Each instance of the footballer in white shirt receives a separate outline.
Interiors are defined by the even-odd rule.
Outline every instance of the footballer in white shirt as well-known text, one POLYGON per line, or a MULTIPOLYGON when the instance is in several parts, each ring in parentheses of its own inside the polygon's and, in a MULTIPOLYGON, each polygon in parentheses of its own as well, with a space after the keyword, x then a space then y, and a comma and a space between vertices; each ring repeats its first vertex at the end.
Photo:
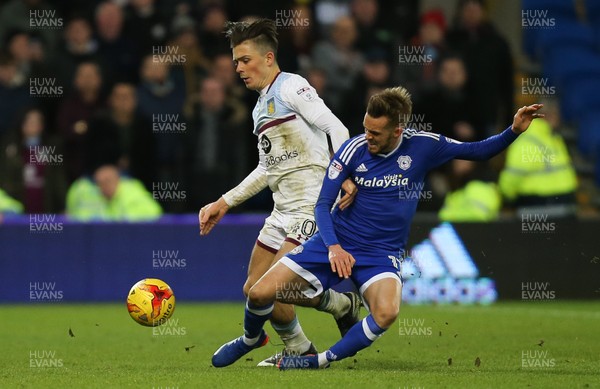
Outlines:
MULTIPOLYGON (((273 193, 274 208, 260 232, 252 252, 248 269, 248 277, 243 289, 245 295, 267 270, 284 255, 310 238, 316 231, 314 209, 331 155, 327 140, 329 135, 334 153, 349 136, 348 130, 324 103, 310 84, 301 76, 281 71, 276 60, 278 42, 275 22, 268 19, 260 19, 253 22, 227 22, 226 34, 231 44, 235 69, 248 89, 258 91, 259 97, 253 112, 254 134, 258 136, 259 164, 242 182, 214 202, 202 207, 199 213, 200 235, 207 235, 230 208, 239 205, 268 186, 273 193)), ((285 344, 284 354, 297 355, 314 354, 316 349, 303 333, 292 305, 275 304, 270 322, 285 344)), ((343 336, 359 319, 360 297, 354 293, 340 293, 331 290, 317 309, 332 313, 343 336)), ((351 203, 356 193, 356 187, 349 179, 343 186, 345 194, 337 204, 343 209, 351 203)), ((238 339, 240 352, 265 345, 269 338, 265 336, 259 339, 238 339)), ((281 356, 276 355, 261 362, 258 366, 274 366, 281 356)), ((263 314, 261 307, 249 307, 248 314, 263 314)), ((212 361, 216 367, 220 361, 212 361)))

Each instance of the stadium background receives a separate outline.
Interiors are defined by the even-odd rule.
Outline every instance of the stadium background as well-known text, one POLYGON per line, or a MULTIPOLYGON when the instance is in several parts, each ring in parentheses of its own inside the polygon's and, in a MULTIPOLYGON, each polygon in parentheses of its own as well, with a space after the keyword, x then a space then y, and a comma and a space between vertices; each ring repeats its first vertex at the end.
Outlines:
MULTIPOLYGON (((457 230, 484 276, 495 277, 501 298, 521 299, 522 283, 543 281, 564 298, 595 298, 599 288, 594 278, 600 261, 592 232, 597 231, 599 116, 600 103, 595 88, 600 81, 600 32, 600 10, 595 1, 474 1, 483 9, 484 18, 471 36, 464 31, 463 1, 395 1, 377 0, 293 2, 191 1, 67 1, 13 0, 0 3, 0 189, 23 204, 24 209, 4 209, 0 250, 4 281, 9 287, 2 301, 31 301, 30 289, 46 281, 65 293, 61 301, 118 300, 127 286, 139 278, 155 275, 177 284, 181 298, 199 300, 239 300, 250 247, 271 201, 267 190, 234 211, 209 237, 199 238, 194 212, 240 181, 256 163, 256 139, 252 134, 251 113, 256 96, 242 86, 233 71, 230 50, 221 32, 223 21, 268 16, 280 26, 279 62, 283 70, 304 74, 354 135, 361 132, 362 111, 369 95, 387 86, 406 85, 414 96, 413 127, 440 132, 462 140, 478 140, 506 128, 516 108, 545 98, 558 99, 563 119, 558 130, 566 142, 578 180, 575 215, 565 219, 548 219, 543 210, 535 222, 543 231, 530 231, 508 202, 492 223, 457 224, 457 230), (79 222, 64 214, 68 188, 103 164, 116 164, 125 176, 139 179, 165 212, 159 220, 145 223, 79 222), (445 59, 460 59, 467 79, 459 82, 459 102, 447 108, 439 93, 439 68, 445 59), (23 135, 32 119, 43 132, 38 142, 51 162, 32 163, 23 135), (97 286, 110 277, 117 287, 106 294, 97 286), (123 126, 119 121, 120 114, 132 120, 123 126), (456 123, 467 124, 469 130, 457 129, 456 123), (437 44, 423 44, 430 38, 437 44)), ((462 175, 452 164, 438 170, 427 183, 411 237, 411 244, 422 241, 436 224, 445 195, 474 179, 496 182, 503 165, 503 155, 462 175)))
MULTIPOLYGON (((457 26, 461 0, 356 0, 282 1, 119 0, 113 2, 65 0, 0 0, 0 319, 0 387, 173 388, 372 387, 376 388, 475 387, 597 387, 599 354, 599 182, 600 0, 483 0, 487 24, 466 35, 457 26), (474 139, 505 129, 517 107, 537 101, 557 99, 562 120, 557 129, 571 156, 570 166, 576 172, 575 213, 556 219, 547 208, 523 214, 508 201, 484 222, 452 223, 483 276, 494 279, 500 300, 493 305, 403 304, 398 320, 375 345, 325 371, 280 372, 256 368, 256 362, 282 349, 277 340, 224 370, 211 367, 210 356, 220 345, 241 332, 242 291, 249 253, 271 202, 267 192, 231 212, 208 237, 198 237, 197 209, 239 181, 256 163, 256 140, 249 115, 256 98, 233 74, 230 51, 220 31, 223 20, 236 20, 251 15, 274 18, 281 27, 280 61, 283 70, 303 73, 353 133, 360 133, 366 95, 388 85, 405 84, 415 96, 414 127, 474 139), (95 215, 120 221, 86 221, 97 209, 65 216, 66 195, 74 181, 89 193, 98 194, 86 176, 103 163, 118 164, 133 193, 134 204, 142 204, 141 196, 161 204, 162 216, 138 206, 134 217, 119 207, 95 215), (174 318, 160 327, 146 328, 135 324, 127 315, 124 300, 131 285, 146 276, 167 280, 178 298, 174 318), (446 83, 454 85, 453 100, 440 98, 437 71, 443 58, 456 54, 465 62, 469 77, 461 82, 460 61, 454 57, 446 83), (353 20, 360 24, 353 49, 340 49, 328 43, 330 27, 343 15, 351 16, 338 22, 338 45, 350 40, 353 20), (421 25, 427 25, 426 38, 443 44, 427 46, 418 35, 421 25), (126 176, 143 181, 139 187, 126 176)), ((411 230, 410 248, 426 239, 440 222, 439 211, 450 190, 456 193, 470 182, 496 183, 505 163, 503 155, 473 169, 449 165, 431 175, 411 230)), ((320 351, 340 336, 331 318, 313 309, 297 309, 303 328, 320 351)), ((524 151, 547 151, 546 145, 524 151)))

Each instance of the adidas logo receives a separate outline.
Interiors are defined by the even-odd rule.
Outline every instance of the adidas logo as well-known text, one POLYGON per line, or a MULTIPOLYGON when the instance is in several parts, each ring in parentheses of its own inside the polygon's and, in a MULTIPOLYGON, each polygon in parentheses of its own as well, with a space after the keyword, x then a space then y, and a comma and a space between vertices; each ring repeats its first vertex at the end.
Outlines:
POLYGON ((365 166, 363 162, 362 164, 357 167, 356 172, 367 172, 368 170, 366 166, 365 166))

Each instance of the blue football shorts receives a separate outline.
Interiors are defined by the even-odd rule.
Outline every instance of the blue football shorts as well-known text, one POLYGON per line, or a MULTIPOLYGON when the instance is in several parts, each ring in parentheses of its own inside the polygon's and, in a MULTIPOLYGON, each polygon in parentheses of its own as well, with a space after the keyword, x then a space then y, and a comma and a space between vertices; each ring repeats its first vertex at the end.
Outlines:
MULTIPOLYGON (((332 271, 328 256, 328 250, 318 233, 301 245, 296 247, 278 261, 309 282, 310 286, 301 292, 310 299, 320 294, 344 280, 337 273, 332 271)), ((393 265, 398 261, 391 261, 389 253, 359 252, 353 250, 349 251, 354 257, 356 262, 352 268, 350 277, 362 296, 367 288, 376 281, 387 278, 395 278, 402 284, 400 269, 393 265)))

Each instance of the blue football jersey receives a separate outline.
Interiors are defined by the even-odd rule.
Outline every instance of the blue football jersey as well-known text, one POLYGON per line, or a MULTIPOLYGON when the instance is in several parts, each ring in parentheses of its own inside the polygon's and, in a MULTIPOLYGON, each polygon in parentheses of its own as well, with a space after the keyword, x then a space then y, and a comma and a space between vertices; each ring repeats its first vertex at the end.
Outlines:
POLYGON ((329 165, 315 210, 316 220, 321 237, 327 246, 338 243, 349 252, 365 252, 394 253, 400 257, 404 251, 412 219, 415 213, 426 174, 432 169, 454 158, 472 160, 481 160, 490 158, 506 148, 517 136, 510 127, 502 133, 479 142, 463 143, 436 133, 404 129, 400 142, 396 149, 386 154, 372 154, 368 151, 367 142, 363 134, 347 140, 335 154, 329 165), (358 188, 358 192, 351 206, 341 212, 338 207, 330 213, 343 181, 350 176, 358 188))

